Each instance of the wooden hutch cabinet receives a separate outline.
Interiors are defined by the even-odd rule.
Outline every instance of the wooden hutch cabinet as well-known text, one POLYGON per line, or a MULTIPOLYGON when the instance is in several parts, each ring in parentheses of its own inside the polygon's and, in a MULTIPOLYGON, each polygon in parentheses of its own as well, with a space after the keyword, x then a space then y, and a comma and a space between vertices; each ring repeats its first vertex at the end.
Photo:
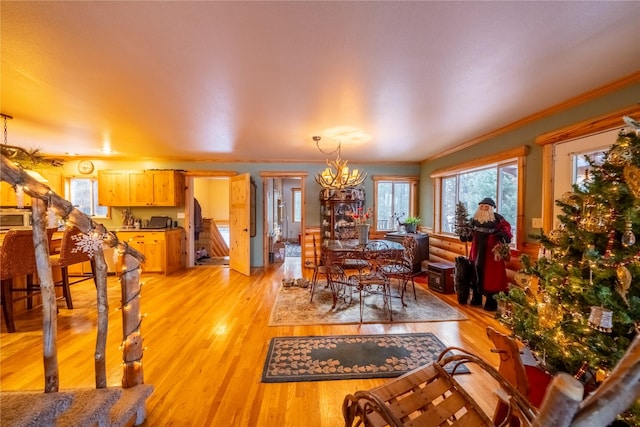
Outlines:
POLYGON ((324 188, 320 193, 321 217, 321 223, 320 228, 322 241, 329 240, 344 240, 357 239, 357 232, 354 219, 352 214, 357 212, 359 208, 364 208, 365 200, 365 194, 364 189, 357 188, 335 189, 330 189, 324 188))

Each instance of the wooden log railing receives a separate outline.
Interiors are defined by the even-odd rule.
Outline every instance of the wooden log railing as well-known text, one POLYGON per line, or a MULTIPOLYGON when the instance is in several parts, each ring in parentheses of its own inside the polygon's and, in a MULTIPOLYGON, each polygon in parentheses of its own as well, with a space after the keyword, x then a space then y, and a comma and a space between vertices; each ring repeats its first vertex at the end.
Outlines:
MULTIPOLYGON (((102 248, 103 245, 117 249, 125 267, 121 276, 121 284, 123 291, 123 306, 130 303, 135 306, 135 310, 123 310, 123 323, 124 341, 123 350, 124 370, 122 388, 131 388, 144 384, 141 361, 142 357, 142 340, 140 334, 141 317, 137 297, 140 293, 140 265, 145 259, 143 255, 125 242, 119 240, 115 232, 108 231, 102 224, 96 223, 88 216, 76 208, 68 201, 56 194, 46 185, 37 181, 9 159, 3 150, 0 159, 0 179, 21 190, 32 198, 33 233, 37 271, 40 280, 43 304, 43 344, 45 383, 44 392, 49 393, 58 392, 59 386, 57 351, 57 315, 54 289, 45 219, 47 209, 51 209, 69 224, 75 226, 89 237, 90 241, 84 241, 92 247, 82 247, 81 250, 92 252, 96 263, 97 314, 98 318, 96 347, 94 355, 96 389, 107 389, 106 362, 105 358, 108 327, 107 266, 102 248)), ((153 387, 147 386, 134 393, 132 407, 135 411, 136 425, 141 423, 145 418, 144 401, 151 393, 153 387)), ((109 411, 99 414, 100 420, 108 419, 109 411)), ((119 408, 119 412, 130 412, 119 408)), ((68 416, 78 419, 76 414, 68 416)), ((127 420, 117 423, 124 425, 127 420)))

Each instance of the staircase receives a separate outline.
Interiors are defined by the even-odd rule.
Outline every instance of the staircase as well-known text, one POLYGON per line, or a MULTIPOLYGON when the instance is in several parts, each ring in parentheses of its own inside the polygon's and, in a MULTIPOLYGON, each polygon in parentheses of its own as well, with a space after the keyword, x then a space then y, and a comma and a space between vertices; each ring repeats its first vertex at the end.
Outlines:
POLYGON ((105 427, 109 426, 118 427, 141 424, 145 419, 145 401, 153 393, 153 386, 144 384, 129 388, 82 389, 51 393, 45 393, 37 391, 6 391, 0 392, 0 424, 4 427, 24 427, 28 426, 47 427, 51 426, 66 427, 87 427, 94 426, 105 427))

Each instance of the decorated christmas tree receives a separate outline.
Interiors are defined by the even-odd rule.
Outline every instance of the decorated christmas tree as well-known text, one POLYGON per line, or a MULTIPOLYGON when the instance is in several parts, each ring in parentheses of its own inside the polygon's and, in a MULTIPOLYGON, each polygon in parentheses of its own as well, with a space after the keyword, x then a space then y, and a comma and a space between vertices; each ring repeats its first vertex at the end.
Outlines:
MULTIPOLYGON (((500 296, 501 318, 532 351, 544 367, 551 371, 563 371, 573 374, 591 387, 596 387, 617 363, 633 338, 640 330, 640 232, 640 130, 637 121, 625 117, 625 121, 635 130, 620 132, 616 141, 604 154, 604 160, 600 163, 587 159, 590 165, 588 174, 581 185, 574 185, 572 191, 563 195, 556 203, 563 211, 558 217, 559 225, 548 233, 535 236, 541 243, 540 255, 535 261, 526 256, 521 257, 523 268, 515 276, 518 287, 513 286, 508 295, 500 296)), ((637 425, 640 417, 627 413, 628 424, 637 425)), ((639 413, 637 403, 632 412, 639 413)))

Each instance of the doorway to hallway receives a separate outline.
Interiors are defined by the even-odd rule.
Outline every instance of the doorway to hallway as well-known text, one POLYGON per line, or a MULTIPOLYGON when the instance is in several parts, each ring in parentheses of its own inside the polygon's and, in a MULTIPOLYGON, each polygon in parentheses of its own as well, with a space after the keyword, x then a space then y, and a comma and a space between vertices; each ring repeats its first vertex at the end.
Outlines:
POLYGON ((295 259, 298 264, 302 264, 302 244, 305 226, 305 216, 304 201, 306 172, 264 172, 260 174, 263 180, 263 208, 264 216, 263 220, 264 240, 263 257, 265 266, 281 263, 288 259, 295 259))

